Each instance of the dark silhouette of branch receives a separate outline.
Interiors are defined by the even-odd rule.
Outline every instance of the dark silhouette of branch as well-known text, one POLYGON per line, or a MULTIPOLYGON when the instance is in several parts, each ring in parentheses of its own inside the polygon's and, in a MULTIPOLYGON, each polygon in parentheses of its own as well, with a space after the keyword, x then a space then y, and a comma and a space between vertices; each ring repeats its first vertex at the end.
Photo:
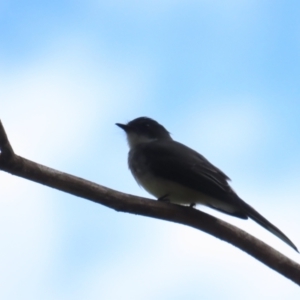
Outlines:
POLYGON ((185 225, 201 230, 233 245, 239 248, 279 273, 300 285, 300 265, 280 253, 266 244, 242 230, 219 219, 198 210, 191 208, 152 200, 119 192, 72 175, 67 174, 47 167, 21 157, 15 154, 10 144, 2 124, 0 120, 0 169, 7 172, 27 179, 92 201, 103 205, 118 211, 141 215, 173 222, 185 225))

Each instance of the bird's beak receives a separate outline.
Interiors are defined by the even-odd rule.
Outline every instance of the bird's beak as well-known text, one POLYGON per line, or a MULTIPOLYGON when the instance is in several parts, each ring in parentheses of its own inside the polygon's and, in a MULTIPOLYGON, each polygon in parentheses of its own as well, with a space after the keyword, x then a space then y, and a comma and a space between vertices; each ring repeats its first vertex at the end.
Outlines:
POLYGON ((116 123, 117 126, 121 128, 126 132, 128 132, 128 131, 130 127, 129 126, 124 124, 116 123))

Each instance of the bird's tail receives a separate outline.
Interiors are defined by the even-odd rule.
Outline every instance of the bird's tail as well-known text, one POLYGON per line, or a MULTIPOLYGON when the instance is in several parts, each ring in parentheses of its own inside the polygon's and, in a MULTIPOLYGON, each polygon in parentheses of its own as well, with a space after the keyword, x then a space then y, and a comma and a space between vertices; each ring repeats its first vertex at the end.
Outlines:
POLYGON ((238 201, 242 210, 253 220, 266 229, 272 233, 290 246, 299 253, 299 252, 297 248, 289 238, 275 226, 266 219, 261 215, 253 208, 241 199, 239 198, 240 201, 238 201))

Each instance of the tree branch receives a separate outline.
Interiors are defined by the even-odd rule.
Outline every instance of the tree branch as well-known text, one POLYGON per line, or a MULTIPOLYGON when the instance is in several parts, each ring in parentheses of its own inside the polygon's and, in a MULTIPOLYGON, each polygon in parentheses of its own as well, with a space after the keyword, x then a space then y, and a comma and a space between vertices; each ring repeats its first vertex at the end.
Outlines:
POLYGON ((33 162, 15 154, 10 144, 1 121, 0 122, 0 169, 7 172, 27 179, 92 201, 103 205, 118 211, 141 215, 173 222, 189 226, 203 231, 235 246, 247 253, 300 286, 300 265, 280 253, 266 244, 242 230, 219 219, 198 210, 191 208, 152 200, 119 192, 72 175, 61 172, 33 162))

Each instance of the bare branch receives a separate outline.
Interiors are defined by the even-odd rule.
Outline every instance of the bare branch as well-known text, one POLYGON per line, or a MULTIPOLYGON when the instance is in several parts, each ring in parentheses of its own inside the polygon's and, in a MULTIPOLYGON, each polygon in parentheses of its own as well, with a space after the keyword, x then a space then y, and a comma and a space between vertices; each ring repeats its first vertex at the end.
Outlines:
POLYGON ((244 251, 271 268, 299 285, 300 285, 300 265, 280 253, 263 242, 242 230, 219 219, 195 209, 157 201, 122 193, 69 174, 58 171, 36 163, 16 155, 13 151, 1 122, 0 120, 0 169, 7 172, 27 179, 95 202, 119 211, 151 217, 182 224, 201 230, 233 245, 244 251))

